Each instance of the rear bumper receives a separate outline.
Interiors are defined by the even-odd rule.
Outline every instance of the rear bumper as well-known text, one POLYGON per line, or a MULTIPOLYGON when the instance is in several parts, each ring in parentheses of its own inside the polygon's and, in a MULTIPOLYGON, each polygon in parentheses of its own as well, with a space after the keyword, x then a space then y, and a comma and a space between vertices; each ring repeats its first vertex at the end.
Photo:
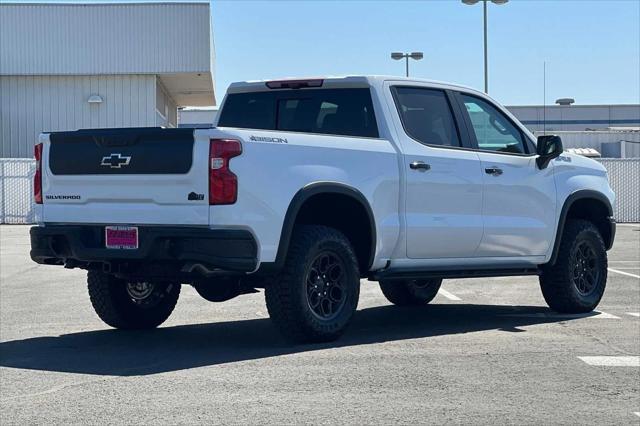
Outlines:
POLYGON ((170 264, 180 266, 192 264, 200 264, 210 269, 239 272, 253 272, 257 266, 257 244, 252 234, 245 230, 213 230, 205 228, 179 227, 139 226, 139 249, 133 250, 105 249, 104 226, 92 225, 48 225, 32 227, 30 231, 31 241, 31 258, 35 263, 86 267, 91 266, 130 263, 136 264, 149 263, 170 264))

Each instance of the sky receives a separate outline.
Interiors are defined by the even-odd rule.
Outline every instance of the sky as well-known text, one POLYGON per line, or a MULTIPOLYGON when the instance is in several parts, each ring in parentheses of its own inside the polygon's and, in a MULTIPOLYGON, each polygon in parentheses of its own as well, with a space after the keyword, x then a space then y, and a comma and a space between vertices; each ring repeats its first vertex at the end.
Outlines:
MULTIPOLYGON (((395 61, 390 58, 391 51, 424 51, 424 60, 410 62, 411 76, 457 83, 483 89, 483 28, 482 5, 466 6, 460 1, 342 1, 270 2, 218 1, 213 0, 214 39, 216 50, 216 93, 222 93, 231 81, 289 76, 362 74, 404 75, 404 61, 395 61)), ((543 100, 543 65, 546 60, 547 102, 563 97, 574 97, 579 104, 606 103, 640 103, 640 1, 567 1, 512 0, 504 5, 488 4, 489 93, 502 103, 512 105, 542 104, 543 100)))
MULTIPOLYGON (((457 83, 483 89, 483 29, 482 4, 468 6, 457 0, 395 1, 260 1, 212 0, 212 15, 216 56, 215 63, 216 92, 218 100, 232 81, 304 76, 363 74, 404 75, 404 62, 390 59, 391 51, 423 51, 425 59, 409 63, 411 76, 457 83)), ((640 0, 512 0, 504 5, 488 4, 489 38, 489 94, 503 104, 512 105, 543 104, 543 65, 546 60, 546 99, 549 104, 562 97, 574 97, 577 104, 609 104, 640 103, 640 0)))

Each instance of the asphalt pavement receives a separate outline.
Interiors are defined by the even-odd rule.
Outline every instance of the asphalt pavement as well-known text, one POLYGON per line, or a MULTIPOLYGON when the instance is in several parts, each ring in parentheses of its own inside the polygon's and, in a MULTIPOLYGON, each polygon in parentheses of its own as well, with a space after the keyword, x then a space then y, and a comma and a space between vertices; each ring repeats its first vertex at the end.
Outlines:
POLYGON ((110 329, 95 316, 87 294, 84 271, 37 265, 29 260, 28 226, 0 226, 0 424, 151 424, 217 423, 234 424, 426 424, 640 424, 640 225, 619 225, 616 242, 609 254, 609 278, 606 293, 596 312, 586 315, 558 315, 546 308, 536 277, 518 277, 448 280, 432 304, 419 308, 401 308, 389 305, 376 284, 363 280, 359 308, 351 327, 341 340, 331 344, 292 346, 281 340, 268 318, 262 293, 247 295, 219 304, 207 302, 185 285, 173 316, 157 331, 127 332, 110 329))

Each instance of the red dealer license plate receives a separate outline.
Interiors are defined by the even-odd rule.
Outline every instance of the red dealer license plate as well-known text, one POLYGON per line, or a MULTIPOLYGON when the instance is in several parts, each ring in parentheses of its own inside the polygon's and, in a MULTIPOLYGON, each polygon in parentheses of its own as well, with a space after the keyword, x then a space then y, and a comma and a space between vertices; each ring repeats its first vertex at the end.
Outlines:
POLYGON ((107 226, 105 229, 105 240, 106 248, 111 249, 138 249, 138 228, 129 226, 107 226))

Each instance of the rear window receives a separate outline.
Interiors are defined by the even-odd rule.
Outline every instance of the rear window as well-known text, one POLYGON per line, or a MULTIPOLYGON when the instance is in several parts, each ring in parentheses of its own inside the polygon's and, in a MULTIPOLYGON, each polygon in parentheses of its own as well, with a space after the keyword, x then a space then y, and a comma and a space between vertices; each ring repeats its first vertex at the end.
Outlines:
POLYGON ((458 132, 448 100, 444 92, 440 90, 415 87, 394 87, 393 92, 403 125, 407 134, 414 139, 424 144, 457 147, 461 146, 458 132))
POLYGON ((353 89, 309 89, 228 94, 219 119, 218 126, 254 129, 276 130, 361 137, 379 137, 369 88, 355 88, 353 89))

